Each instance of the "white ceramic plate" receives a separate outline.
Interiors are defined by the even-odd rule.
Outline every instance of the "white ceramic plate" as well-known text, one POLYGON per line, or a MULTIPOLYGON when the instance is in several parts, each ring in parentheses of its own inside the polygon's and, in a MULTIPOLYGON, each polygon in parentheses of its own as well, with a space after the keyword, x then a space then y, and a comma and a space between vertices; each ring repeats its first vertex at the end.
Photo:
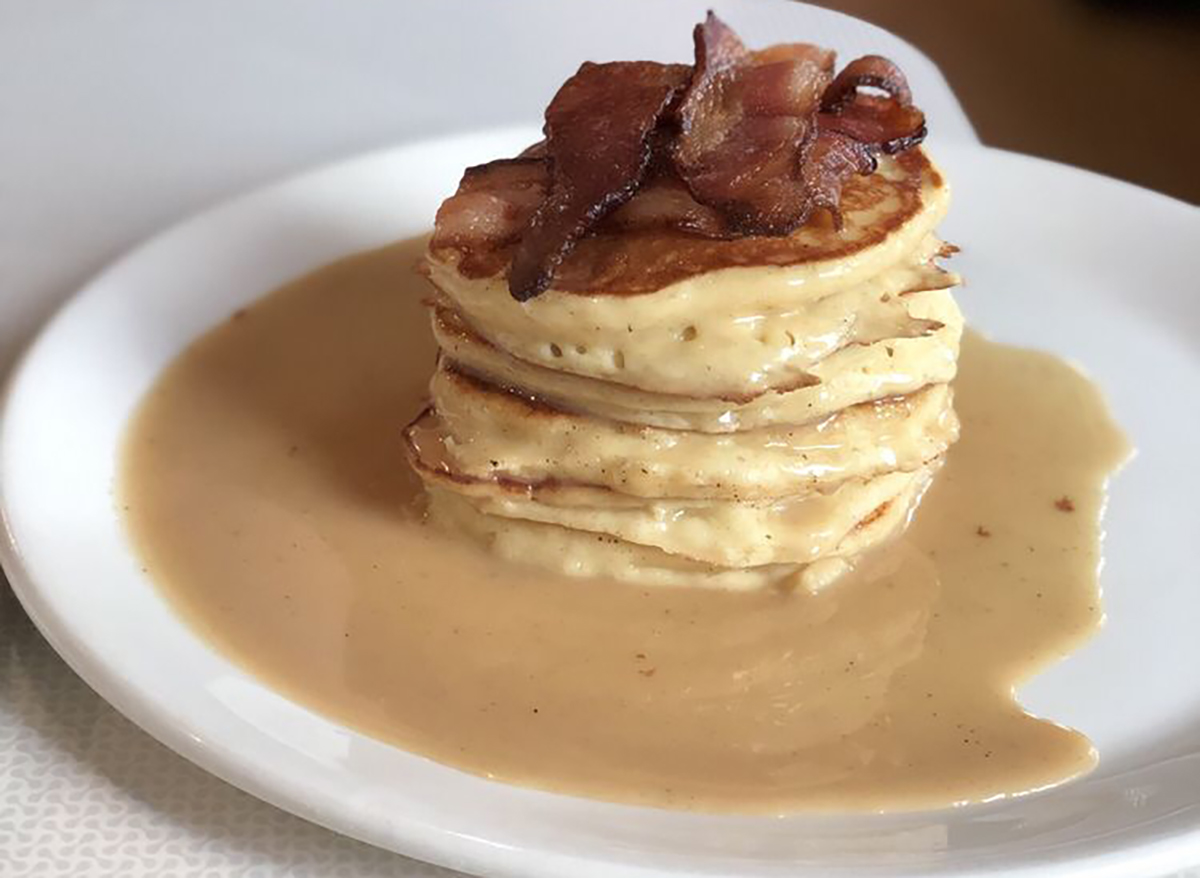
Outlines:
POLYGON ((945 235, 966 247, 956 265, 971 279, 961 298, 974 324, 1000 338, 1055 349, 1079 361, 1102 383, 1141 453, 1112 491, 1104 578, 1108 625, 1091 644, 1022 692, 1030 708, 1086 731, 1102 752, 1100 767, 1085 779, 1042 793, 958 810, 887 816, 759 818, 686 815, 599 803, 504 786, 458 772, 361 736, 281 697, 205 646, 165 605, 127 546, 111 497, 118 443, 128 416, 159 370, 193 338, 266 291, 335 257, 421 232, 465 165, 511 151, 533 139, 525 129, 399 147, 288 181, 219 207, 156 238, 99 276, 50 323, 13 377, 0 427, 0 503, 9 537, 0 548, 13 586, 38 627, 79 674, 127 716, 180 753, 245 790, 331 828, 422 859, 492 876, 790 875, 1152 875, 1200 860, 1200 591, 1194 547, 1200 530, 1200 469, 1195 462, 1200 424, 1200 286, 1194 278, 1200 223, 1197 209, 1120 183, 1041 161, 978 148, 940 153, 958 192, 945 235))

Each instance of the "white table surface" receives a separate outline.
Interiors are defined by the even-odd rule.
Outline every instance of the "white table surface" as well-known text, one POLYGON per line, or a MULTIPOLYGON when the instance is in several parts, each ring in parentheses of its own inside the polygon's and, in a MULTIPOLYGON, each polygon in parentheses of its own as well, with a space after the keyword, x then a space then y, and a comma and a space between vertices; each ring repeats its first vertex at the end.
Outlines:
MULTIPOLYGON (((30 333, 88 277, 140 240, 202 207, 304 167, 407 139, 484 126, 535 120, 555 87, 583 58, 688 57, 688 24, 703 16, 704 0, 301 0, 0 0, 0 374, 7 370, 30 333)), ((0 877, 14 876, 449 876, 455 874, 351 841, 266 805, 189 765, 128 722, 77 679, 35 631, 0 575, 0 877)), ((811 29, 849 55, 879 50, 902 63, 940 139, 973 140, 972 130, 937 72, 908 46, 830 13, 773 0, 719 0, 712 4, 756 45, 811 29)))

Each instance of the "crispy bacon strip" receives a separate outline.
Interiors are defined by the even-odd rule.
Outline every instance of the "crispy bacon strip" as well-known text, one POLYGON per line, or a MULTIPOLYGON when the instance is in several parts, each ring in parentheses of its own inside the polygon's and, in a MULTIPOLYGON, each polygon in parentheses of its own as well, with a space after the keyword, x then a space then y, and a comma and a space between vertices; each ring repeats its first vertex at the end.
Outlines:
POLYGON ((580 238, 608 213, 631 198, 640 185, 651 156, 649 139, 663 113, 686 83, 690 70, 686 66, 641 62, 616 62, 604 64, 585 63, 562 87, 546 110, 546 153, 553 169, 550 191, 525 228, 509 269, 509 291, 519 301, 526 301, 547 289, 557 267, 580 238))
POLYGON ((818 118, 818 133, 800 168, 808 210, 825 209, 831 213, 836 227, 840 229, 842 225, 840 206, 842 188, 845 181, 855 174, 870 174, 877 168, 877 160, 867 145, 842 133, 825 128, 823 115, 818 118))
POLYGON ((752 53, 729 27, 711 13, 695 30, 695 67, 639 62, 585 64, 559 91, 546 111, 545 138, 516 157, 468 169, 457 192, 440 208, 431 249, 457 249, 462 270, 494 271, 501 260, 509 265, 509 290, 521 302, 544 291, 579 239, 588 234, 671 230, 709 238, 787 235, 818 210, 829 211, 839 229, 842 186, 853 175, 874 172, 878 153, 899 153, 921 143, 926 127, 901 70, 880 55, 859 57, 833 77, 834 53, 808 44, 783 44, 752 53))
POLYGON ((674 149, 676 166, 697 200, 719 210, 736 230, 744 234, 786 235, 807 220, 814 209, 829 209, 840 228, 839 202, 843 182, 851 175, 874 172, 877 152, 895 153, 916 145, 925 137, 924 116, 911 105, 911 93, 902 72, 891 62, 877 55, 855 59, 831 81, 833 54, 804 44, 776 46, 758 53, 748 52, 734 33, 711 13, 695 32, 696 54, 695 73, 679 109, 682 130, 674 149), (876 97, 859 93, 864 86, 884 90, 888 97, 876 97))
POLYGON ((676 175, 662 175, 645 183, 630 200, 607 217, 598 227, 597 231, 610 232, 629 232, 672 229, 707 238, 725 238, 731 235, 730 227, 721 213, 696 201, 687 187, 676 175))
POLYGON ((893 62, 880 56, 868 55, 854 60, 843 69, 826 90, 821 101, 821 130, 837 131, 886 154, 893 154, 918 145, 926 135, 924 114, 912 105, 911 91, 903 74, 893 62), (877 88, 887 93, 887 98, 864 95, 858 91, 864 87, 877 88))
MULTIPOLYGON (((517 243, 549 189, 551 176, 548 164, 543 158, 500 159, 465 171, 457 193, 444 201, 437 214, 434 236, 429 246, 434 251, 450 249, 476 254, 492 253, 517 243)), ((647 179, 629 201, 614 210, 596 225, 596 232, 631 232, 672 229, 708 238, 726 238, 732 235, 728 224, 719 212, 696 201, 681 180, 669 169, 647 179)))
POLYGON ((477 250, 492 250, 517 241, 533 213, 545 198, 550 180, 544 160, 533 158, 500 159, 466 169, 457 192, 442 203, 436 215, 435 232, 430 244, 431 249, 456 248, 464 251, 477 250))
POLYGON ((886 92, 901 105, 910 106, 912 102, 911 92, 903 74, 895 64, 888 59, 877 55, 867 55, 850 62, 837 76, 822 95, 821 106, 823 111, 834 111, 853 101, 857 95, 857 90, 862 87, 873 87, 886 92))
POLYGON ((876 152, 894 154, 918 145, 926 135, 924 115, 911 104, 911 93, 904 75, 893 62, 880 56, 869 55, 854 60, 841 71, 822 96, 817 138, 802 167, 802 177, 809 191, 813 207, 827 210, 833 215, 836 227, 841 228, 840 200, 842 185, 853 173, 870 174, 877 168, 876 152), (886 91, 888 99, 861 94, 858 88, 871 87, 886 91))
POLYGON ((805 219, 810 206, 797 160, 816 136, 815 118, 822 95, 832 78, 833 53, 807 44, 780 45, 758 53, 750 53, 731 29, 712 13, 694 31, 696 59, 694 75, 678 111, 681 129, 673 154, 678 171, 698 201, 720 210, 737 231, 746 234, 785 234, 805 219))

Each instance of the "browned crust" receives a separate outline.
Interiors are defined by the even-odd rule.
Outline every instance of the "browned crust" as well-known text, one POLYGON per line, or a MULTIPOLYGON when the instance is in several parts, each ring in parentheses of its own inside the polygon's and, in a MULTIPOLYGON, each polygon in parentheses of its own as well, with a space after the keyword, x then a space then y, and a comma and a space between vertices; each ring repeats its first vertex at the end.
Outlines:
MULTIPOLYGON (((554 288, 559 291, 590 295, 636 295, 650 293, 686 278, 724 268, 758 266, 783 266, 845 257, 878 244, 920 212, 923 206, 922 186, 942 187, 942 179, 922 150, 913 149, 894 157, 904 175, 899 180, 889 180, 878 174, 851 177, 844 186, 841 203, 843 212, 867 209, 887 198, 898 197, 901 205, 855 241, 841 236, 826 212, 820 212, 793 235, 781 237, 749 237, 727 240, 703 238, 672 230, 610 233, 602 231, 581 241, 556 272, 554 288)), ((445 247, 431 253, 436 259, 454 263, 460 274, 475 279, 506 273, 514 249, 510 247, 474 250, 445 247)))
POLYGON ((924 292, 930 292, 949 289, 959 285, 960 279, 956 273, 948 271, 933 263, 926 264, 919 280, 895 295, 902 297, 924 292))
POLYGON ((886 515, 894 502, 891 500, 887 500, 878 506, 856 524, 854 526, 853 531, 859 531, 864 530, 886 515))
MULTIPOLYGON (((517 399, 527 408, 530 417, 555 417, 565 415, 576 417, 584 417, 584 415, 555 406, 544 400, 518 388, 496 382, 467 368, 452 359, 446 358, 443 369, 453 380, 468 386, 471 390, 493 396, 505 396, 517 399)), ((641 428, 621 421, 611 421, 626 428, 635 431, 641 428)), ((599 420, 598 416, 586 414, 587 417, 599 420)))

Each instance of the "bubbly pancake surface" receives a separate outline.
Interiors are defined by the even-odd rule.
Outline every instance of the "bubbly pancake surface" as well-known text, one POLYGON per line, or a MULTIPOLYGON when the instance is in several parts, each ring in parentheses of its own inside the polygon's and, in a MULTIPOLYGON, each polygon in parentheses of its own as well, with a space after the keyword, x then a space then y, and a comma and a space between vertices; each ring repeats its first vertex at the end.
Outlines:
MULTIPOLYGON (((501 386, 520 388, 556 408, 578 411, 613 420, 674 429, 719 433, 781 425, 810 423, 852 405, 916 391, 928 385, 953 379, 963 318, 948 290, 914 294, 913 310, 940 325, 925 335, 881 340, 871 344, 846 346, 797 376, 793 384, 738 398, 662 393, 546 367, 515 357, 487 341, 451 310, 435 307, 432 318, 435 337, 445 355, 461 368, 501 386)), ((727 354, 714 352, 713 358, 727 354)))
MULTIPOLYGON (((151 575, 179 610, 219 648, 286 695, 376 737, 455 766, 506 781, 613 800, 701 810, 763 813, 932 807, 1037 789, 1087 770, 1095 757, 1083 736, 1020 711, 1010 688, 1076 646, 1098 624, 1099 519, 1106 477, 1126 451, 1098 393, 1081 375, 1052 357, 966 338, 954 397, 963 428, 904 542, 821 593, 649 587, 629 582, 559 576, 511 563, 423 525, 418 479, 402 464, 402 426, 424 406, 434 353, 409 271, 423 241, 350 258, 286 287, 200 339, 160 378, 130 428, 119 494, 133 539, 151 575)), ((663 556, 664 570, 701 564, 663 556)))

